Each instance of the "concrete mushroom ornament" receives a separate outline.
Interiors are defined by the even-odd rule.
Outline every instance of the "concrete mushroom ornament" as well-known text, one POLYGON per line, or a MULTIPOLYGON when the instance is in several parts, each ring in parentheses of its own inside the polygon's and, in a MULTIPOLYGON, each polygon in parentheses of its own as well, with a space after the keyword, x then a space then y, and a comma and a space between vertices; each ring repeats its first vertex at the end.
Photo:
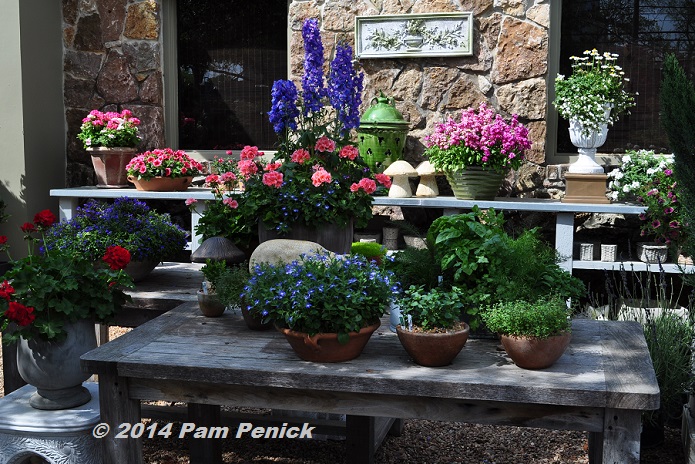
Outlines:
POLYGON ((396 160, 382 173, 391 177, 392 179, 392 185, 389 190, 388 196, 394 198, 404 198, 413 197, 408 178, 418 176, 417 171, 407 162, 403 160, 396 160))
POLYGON ((417 173, 420 177, 419 183, 416 192, 416 197, 437 197, 439 194, 436 178, 437 171, 436 170, 429 161, 423 161, 416 168, 417 173))

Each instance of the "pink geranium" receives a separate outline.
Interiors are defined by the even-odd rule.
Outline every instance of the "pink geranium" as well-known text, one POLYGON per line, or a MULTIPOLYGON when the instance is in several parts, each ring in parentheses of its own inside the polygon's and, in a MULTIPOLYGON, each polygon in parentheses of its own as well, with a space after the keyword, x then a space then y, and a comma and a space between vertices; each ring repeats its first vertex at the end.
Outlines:
POLYGON ((308 150, 302 149, 297 149, 292 153, 291 157, 291 161, 295 163, 302 164, 309 160, 310 160, 311 156, 308 150))
POLYGON ((317 141, 315 147, 316 151, 321 152, 328 153, 334 151, 336 146, 336 142, 325 136, 321 136, 317 141))
POLYGON ((359 151, 358 150, 355 146, 351 145, 346 145, 340 150, 339 155, 342 158, 348 159, 352 161, 356 159, 359 155, 359 151))
POLYGON ((264 185, 272 187, 278 188, 282 187, 283 181, 283 174, 279 172, 275 171, 270 171, 272 172, 267 172, 263 174, 262 181, 264 185))
POLYGON ((325 183, 329 183, 332 181, 332 177, 330 173, 322 168, 318 168, 311 177, 312 182, 315 187, 319 187, 321 185, 325 183))

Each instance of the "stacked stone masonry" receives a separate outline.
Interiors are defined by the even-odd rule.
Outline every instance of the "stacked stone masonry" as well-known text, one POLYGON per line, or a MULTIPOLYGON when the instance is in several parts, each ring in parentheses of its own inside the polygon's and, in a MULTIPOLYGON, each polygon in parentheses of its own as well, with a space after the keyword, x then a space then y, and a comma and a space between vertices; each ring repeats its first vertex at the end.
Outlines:
MULTIPOLYGON (((516 113, 529 128, 533 146, 527 156, 528 162, 509 181, 513 192, 526 196, 548 196, 545 156, 550 0, 294 0, 289 4, 290 50, 290 78, 298 81, 302 73, 303 46, 301 38, 301 24, 307 18, 319 17, 327 61, 333 55, 336 42, 343 40, 354 45, 354 17, 360 15, 413 14, 469 11, 473 13, 473 55, 463 57, 364 59, 359 63, 366 77, 362 111, 366 110, 372 97, 382 91, 395 99, 396 105, 411 125, 405 155, 413 163, 420 162, 424 150, 423 137, 448 115, 457 116, 464 109, 485 101, 506 117, 516 113)), ((68 182, 70 186, 93 184, 90 160, 76 138, 82 118, 93 108, 119 109, 125 105, 143 119, 141 150, 165 146, 163 112, 162 31, 161 15, 162 3, 175 0, 63 0, 65 97, 67 126, 68 182)))

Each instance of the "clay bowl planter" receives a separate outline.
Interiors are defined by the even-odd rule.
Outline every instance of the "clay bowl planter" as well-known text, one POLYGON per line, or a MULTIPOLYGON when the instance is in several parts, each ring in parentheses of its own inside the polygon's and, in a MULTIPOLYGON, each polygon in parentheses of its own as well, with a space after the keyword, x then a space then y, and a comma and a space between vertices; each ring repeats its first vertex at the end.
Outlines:
POLYGON ((519 367, 527 369, 541 369, 549 367, 555 363, 563 354, 571 341, 571 332, 564 332, 564 333, 546 338, 500 335, 501 342, 505 350, 514 363, 519 367))
POLYGON ((198 290, 197 295, 200 310, 203 315, 207 317, 218 317, 222 315, 226 309, 223 303, 219 299, 217 295, 213 293, 211 294, 205 294, 202 290, 198 290))
POLYGON ((272 325, 272 322, 263 323, 262 318, 258 315, 249 311, 246 304, 243 301, 240 306, 242 315, 245 322, 247 326, 250 330, 258 330, 258 331, 271 329, 272 325))
POLYGON ((420 365, 430 367, 439 367, 451 364, 464 346, 469 336, 470 329, 467 323, 461 323, 463 328, 456 330, 452 330, 445 333, 425 332, 412 331, 404 330, 400 325, 396 327, 397 334, 401 343, 414 362, 420 365))
POLYGON ((381 325, 379 321, 374 324, 363 328, 358 332, 352 332, 348 334, 350 338, 347 344, 340 344, 336 333, 320 333, 310 337, 307 333, 293 331, 287 328, 277 327, 280 332, 284 334, 291 347, 300 358, 306 361, 327 363, 342 362, 351 360, 357 358, 361 353, 375 330, 381 325))

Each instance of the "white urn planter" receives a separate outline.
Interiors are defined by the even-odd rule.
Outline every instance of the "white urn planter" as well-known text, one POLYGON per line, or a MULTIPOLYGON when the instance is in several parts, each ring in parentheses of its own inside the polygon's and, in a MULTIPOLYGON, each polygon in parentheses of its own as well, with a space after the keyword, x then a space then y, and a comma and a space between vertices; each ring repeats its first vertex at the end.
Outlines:
POLYGON ((606 140, 608 132, 608 119, 612 108, 608 105, 605 110, 606 123, 602 124, 599 131, 594 131, 586 134, 582 123, 575 119, 570 119, 569 131, 571 143, 578 148, 579 158, 569 166, 568 172, 575 174, 604 174, 604 168, 595 161, 595 157, 597 148, 602 146, 606 140))

